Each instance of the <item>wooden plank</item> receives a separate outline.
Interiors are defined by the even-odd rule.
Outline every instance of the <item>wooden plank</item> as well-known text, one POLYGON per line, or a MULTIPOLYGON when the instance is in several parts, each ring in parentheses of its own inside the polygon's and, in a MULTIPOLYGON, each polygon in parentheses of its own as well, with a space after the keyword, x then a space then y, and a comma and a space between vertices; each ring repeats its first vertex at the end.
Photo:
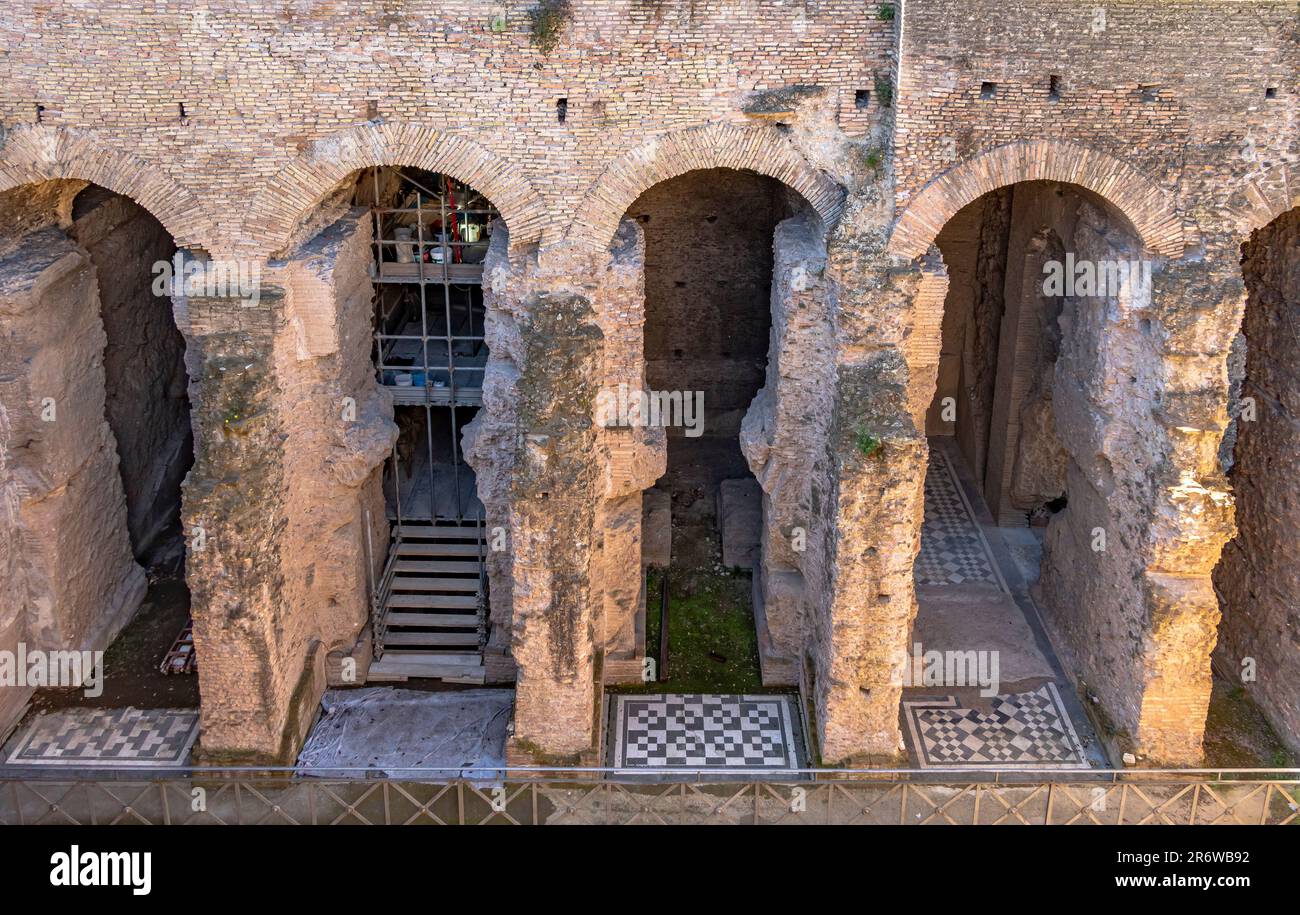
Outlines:
MULTIPOLYGON (((411 594, 391 593, 386 604, 390 607, 445 609, 460 609, 473 610, 478 608, 478 596, 445 595, 417 593, 411 594)), ((398 586, 395 580, 394 587, 398 586)))
POLYGON ((472 543, 422 542, 404 542, 397 545, 398 556, 478 556, 480 552, 480 544, 472 543))
POLYGON ((398 573, 414 573, 447 574, 464 573, 477 575, 479 568, 478 562, 399 560, 394 563, 394 571, 398 573))
POLYGON ((479 588, 479 580, 475 578, 434 578, 399 576, 393 579, 392 589, 396 591, 446 591, 469 592, 477 593, 479 588))
POLYGON ((483 661, 479 653, 425 651, 405 649, 401 650, 385 651, 382 661, 387 661, 391 658, 402 663, 435 663, 451 666, 469 667, 482 665, 483 661))
MULTIPOLYGON (((423 264, 423 278, 425 282, 442 283, 445 265, 447 281, 457 283, 481 283, 484 268, 482 264, 448 263, 446 264, 427 262, 423 264)), ((421 264, 416 261, 408 263, 399 263, 392 261, 384 261, 381 265, 381 278, 385 280, 395 280, 413 282, 419 282, 421 275, 421 264)))
MULTIPOLYGON (((403 405, 422 405, 426 403, 437 405, 451 404, 450 389, 442 389, 410 386, 385 385, 386 389, 392 393, 395 403, 403 405)), ((472 406, 482 406, 482 388, 457 387, 455 405, 472 406)))
POLYGON ((483 684, 485 680, 485 670, 482 666, 476 667, 430 663, 408 663, 395 661, 391 662, 386 658, 371 665, 367 675, 367 680, 377 682, 402 681, 412 678, 441 679, 448 682, 471 684, 483 684))
POLYGON ((431 633, 394 630, 387 633, 384 640, 385 647, 401 645, 414 646, 468 646, 477 647, 479 635, 475 632, 431 633))
POLYGON ((482 530, 472 526, 438 525, 423 525, 403 524, 397 529, 403 538, 459 540, 482 540, 485 534, 482 530))
POLYGON ((454 628, 477 628, 478 624, 477 614, 443 614, 396 612, 388 615, 387 622, 389 627, 408 626, 454 628))

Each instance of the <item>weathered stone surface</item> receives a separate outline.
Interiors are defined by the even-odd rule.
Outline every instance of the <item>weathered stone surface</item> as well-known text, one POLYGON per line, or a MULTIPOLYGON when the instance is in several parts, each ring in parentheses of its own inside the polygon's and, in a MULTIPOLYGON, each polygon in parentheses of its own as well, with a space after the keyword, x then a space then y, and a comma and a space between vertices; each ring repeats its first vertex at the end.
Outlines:
POLYGON ((1296 610, 1300 584, 1300 564, 1295 561, 1300 525, 1300 372, 1297 362, 1297 329, 1300 323, 1300 210, 1293 210, 1253 236, 1244 249, 1243 267, 1249 292, 1243 327, 1245 357, 1239 398, 1235 408, 1236 443, 1230 476, 1237 504, 1237 537, 1228 544, 1214 576, 1224 616, 1216 659, 1229 679, 1241 683, 1270 718, 1280 737, 1300 753, 1300 708, 1296 684, 1300 682, 1300 613, 1296 610))
POLYGON ((762 532, 763 506, 763 494, 756 481, 749 478, 735 480, 726 480, 721 483, 718 495, 718 521, 722 543, 722 561, 724 566, 748 569, 753 569, 757 563, 762 532))
MULTIPOLYGON (((73 223, 72 199, 87 181, 134 199, 185 249, 266 261, 275 286, 254 309, 219 301, 179 302, 198 460, 185 487, 185 522, 207 530, 207 548, 189 557, 204 681, 204 746, 260 758, 289 751, 319 691, 328 647, 336 657, 364 643, 366 510, 382 543, 377 463, 392 433, 387 404, 369 376, 363 229, 346 225, 346 183, 359 168, 388 164, 449 172, 492 198, 508 225, 485 276, 491 356, 482 411, 464 440, 491 520, 509 544, 490 558, 493 671, 508 679, 516 652, 522 679, 516 731, 525 752, 577 754, 594 745, 603 648, 625 651, 640 564, 635 496, 663 473, 663 440, 592 428, 587 399, 612 381, 644 384, 637 231, 619 227, 633 202, 665 180, 710 169, 751 170, 782 182, 815 212, 800 239, 778 231, 765 394, 712 417, 735 426, 746 409, 745 454, 767 494, 760 585, 771 635, 814 702, 822 758, 887 757, 897 749, 897 694, 884 685, 915 610, 910 574, 921 516, 925 420, 936 390, 961 393, 964 374, 984 406, 989 369, 941 343, 945 286, 973 298, 982 268, 945 270, 932 246, 946 224, 980 196, 1026 180, 1077 184, 1107 199, 1132 227, 1083 218, 1082 250, 1154 253, 1160 267, 1150 303, 1110 302, 1064 315, 1072 337, 1049 374, 1044 363, 1006 419, 1020 439, 1002 458, 1012 508, 1046 500, 1064 479, 1070 503, 1050 528, 1044 590, 1075 666, 1150 760, 1194 757, 1214 606, 1206 586, 1233 512, 1217 457, 1227 419, 1227 358, 1245 294, 1236 252, 1249 233, 1297 205, 1295 9, 1271 2, 1110 5, 1100 29, 1093 8, 1042 0, 1008 0, 995 11, 963 0, 914 0, 889 22, 858 2, 758 6, 738 18, 693 8, 579 4, 556 52, 545 56, 528 42, 522 0, 506 3, 504 33, 466 26, 455 7, 396 21, 370 3, 302 8, 270 36, 259 3, 194 17, 186 10, 99 10, 93 27, 39 28, 61 9, 21 0, 0 14, 0 28, 22 37, 0 61, 0 184, 32 205, 0 208, 0 253, 13 253, 36 231, 73 223), (1147 89, 1153 52, 1179 83, 1147 89), (646 48, 699 50, 647 67, 646 48), (804 270, 827 230, 824 276, 804 270), (213 72, 213 59, 237 65, 238 80, 213 72), (1106 530, 1108 551, 1091 551, 1094 528, 1106 530), (355 399, 356 422, 341 421, 345 397, 355 399)), ((88 523, 58 504, 85 506, 103 522, 122 509, 102 425, 102 379, 91 378, 103 337, 71 321, 51 364, 31 355, 21 321, 0 321, 1 570, 24 581, 32 602, 0 605, 0 637, 12 639, 57 586, 103 605, 105 576, 88 568, 51 583, 32 564, 73 548, 88 523), (72 409, 76 440, 32 438, 30 407, 37 388, 86 385, 92 393, 72 409), (33 553, 22 538, 32 525, 48 527, 49 549, 33 553)), ((1228 586, 1230 657, 1264 657, 1277 678, 1251 690, 1294 733, 1294 682, 1284 656, 1286 576, 1255 569, 1277 587, 1228 586)), ((1290 543, 1286 493, 1242 478, 1241 491, 1270 506, 1246 522, 1248 542, 1290 543)), ((1282 466, 1295 444, 1275 428, 1257 437, 1258 465, 1282 466)), ((80 296, 61 272, 49 261, 49 292, 80 296)), ((744 229, 751 214, 725 193, 715 198, 744 229)), ((719 346, 754 330, 721 325, 708 340, 719 346)), ((993 337, 992 300, 982 301, 978 337, 993 337)), ((84 562, 117 562, 116 545, 84 562)), ((686 281, 715 281, 706 264, 686 281)))
MULTIPOLYGON (((33 650, 104 650, 138 607, 146 586, 144 572, 133 560, 126 525, 126 509, 114 436, 105 418, 103 352, 106 340, 100 316, 98 277, 88 253, 51 225, 27 234, 0 259, 0 433, 4 438, 4 460, 0 465, 0 566, 8 572, 0 603, 0 651, 15 652, 20 641, 33 650)), ((0 692, 0 733, 11 727, 32 689, 12 684, 0 692)))
POLYGON ((284 529, 287 507, 283 444, 284 434, 274 367, 275 336, 283 327, 283 294, 263 287, 261 308, 252 309, 233 299, 180 299, 176 309, 186 337, 191 400, 196 416, 196 462, 185 483, 183 513, 188 531, 202 531, 201 541, 191 546, 187 560, 187 580, 192 594, 195 650, 204 660, 199 669, 202 694, 215 699, 202 704, 200 750, 207 759, 239 761, 286 760, 297 749, 292 719, 307 715, 319 692, 313 688, 299 616, 285 604, 284 529))
POLYGON ((305 637, 321 641, 327 651, 352 647, 370 615, 369 589, 382 569, 389 537, 379 475, 397 437, 390 396, 375 380, 372 359, 371 219, 365 211, 353 211, 302 246, 268 280, 283 284, 285 322, 276 341, 276 371, 284 419, 288 525, 285 535, 287 606, 297 608, 305 637))
POLYGON ((671 561, 671 497, 666 491, 656 488, 650 488, 643 493, 642 556, 642 564, 646 567, 667 568, 671 561))

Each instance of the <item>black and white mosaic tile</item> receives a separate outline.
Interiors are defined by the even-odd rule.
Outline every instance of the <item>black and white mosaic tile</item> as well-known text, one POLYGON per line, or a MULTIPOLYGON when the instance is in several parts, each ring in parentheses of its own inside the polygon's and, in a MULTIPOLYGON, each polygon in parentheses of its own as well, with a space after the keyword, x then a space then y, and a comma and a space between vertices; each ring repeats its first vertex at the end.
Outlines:
POLYGON ((184 765, 198 734, 199 713, 193 710, 127 708, 123 709, 70 709, 41 713, 23 727, 7 746, 5 763, 18 766, 131 767, 184 765))
POLYGON ((942 586, 981 583, 993 584, 1006 591, 1006 585, 998 573, 989 548, 969 502, 963 493, 949 458, 939 449, 931 447, 924 489, 924 515, 921 547, 914 568, 916 584, 942 586))
POLYGON ((616 696, 613 766, 621 767, 746 770, 796 769, 799 763, 794 734, 794 707, 789 695, 653 695, 649 696, 616 696))
POLYGON ((912 749, 921 768, 960 766, 1008 769, 1067 768, 1088 768, 1087 758, 1055 686, 1050 682, 1028 692, 993 696, 991 712, 959 707, 954 696, 903 701, 912 749))

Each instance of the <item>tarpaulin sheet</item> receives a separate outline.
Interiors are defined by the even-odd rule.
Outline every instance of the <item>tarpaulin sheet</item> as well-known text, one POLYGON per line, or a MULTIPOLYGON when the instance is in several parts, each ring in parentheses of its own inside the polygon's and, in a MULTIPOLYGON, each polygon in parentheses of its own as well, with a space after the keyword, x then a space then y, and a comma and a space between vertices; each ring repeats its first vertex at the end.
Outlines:
POLYGON ((342 774, 325 770, 368 769, 396 778, 497 778, 500 774, 482 770, 501 769, 505 764, 505 740, 514 697, 512 689, 485 689, 430 692, 380 687, 326 691, 322 701, 322 715, 311 731, 297 762, 301 774, 324 776, 342 774))

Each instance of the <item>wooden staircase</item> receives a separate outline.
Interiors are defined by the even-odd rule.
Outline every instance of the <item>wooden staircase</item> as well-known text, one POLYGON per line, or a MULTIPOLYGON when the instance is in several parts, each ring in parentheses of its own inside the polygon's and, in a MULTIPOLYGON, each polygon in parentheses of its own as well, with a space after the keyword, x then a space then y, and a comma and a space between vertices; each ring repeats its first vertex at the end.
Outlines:
POLYGON ((487 601, 484 560, 486 555, 486 531, 480 522, 404 522, 394 525, 387 563, 373 602, 375 659, 370 668, 368 681, 399 681, 411 678, 433 678, 449 682, 482 684, 484 680, 483 645, 486 641, 487 601))

